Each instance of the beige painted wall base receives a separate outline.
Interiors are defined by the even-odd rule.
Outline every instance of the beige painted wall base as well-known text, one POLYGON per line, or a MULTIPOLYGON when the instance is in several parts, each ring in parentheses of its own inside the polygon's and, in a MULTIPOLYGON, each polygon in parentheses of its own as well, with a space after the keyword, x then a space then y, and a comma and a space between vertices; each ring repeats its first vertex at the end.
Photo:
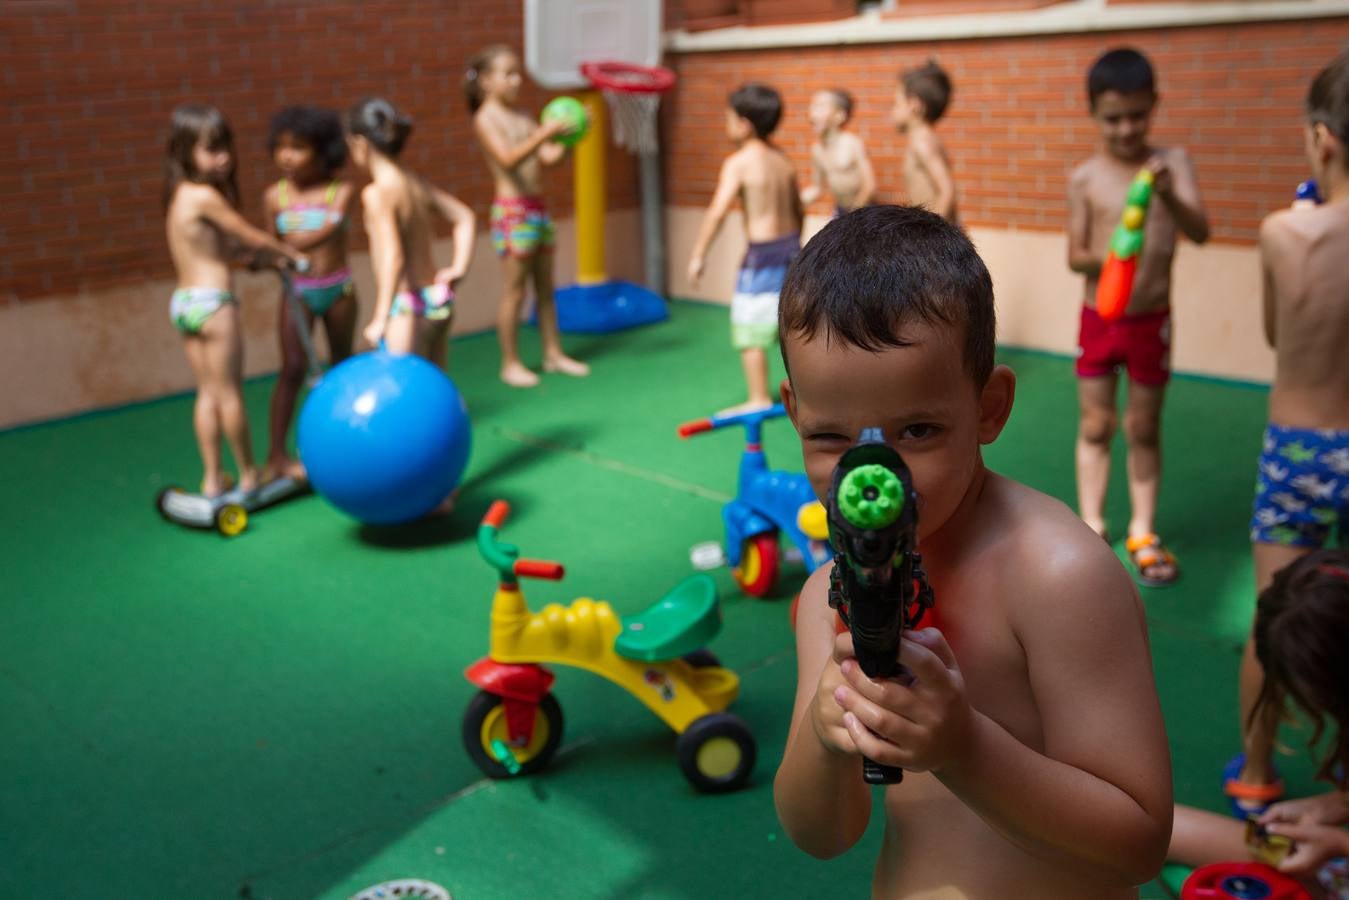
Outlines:
MULTIPOLYGON (((1196 246, 1182 242, 1174 269, 1173 369, 1180 372, 1266 383, 1273 378, 1274 358, 1263 337, 1258 250, 1253 247, 1229 245, 1196 246)), ((1067 237, 1061 233, 974 228, 970 234, 993 277, 997 304, 999 341, 1007 345, 1070 354, 1076 353, 1083 280, 1066 269, 1067 237)), ((742 217, 732 214, 708 254, 704 275, 697 285, 690 284, 685 269, 703 210, 674 206, 667 210, 666 224, 670 263, 669 280, 671 296, 729 304, 738 266, 746 248, 742 217)), ((827 220, 812 215, 806 222, 806 235, 813 235, 827 220)))
MULTIPOLYGON (((0 307, 0 427, 54 418, 192 389, 194 383, 177 334, 168 321, 168 302, 175 283, 164 278, 129 287, 0 307)), ((235 283, 244 314, 246 376, 275 372, 280 364, 276 322, 280 294, 275 274, 241 273, 235 283)), ((492 329, 503 286, 502 271, 486 233, 478 235, 471 271, 460 287, 453 330, 457 334, 492 329)), ((620 210, 607 215, 606 263, 611 277, 641 281, 641 218, 637 210, 620 210)), ((576 237, 573 219, 559 221, 555 277, 560 286, 574 282, 576 267, 576 237)), ((351 257, 361 309, 360 326, 368 321, 375 293, 368 256, 362 252, 351 257)), ((437 258, 448 263, 451 249, 447 240, 436 247, 437 258)))

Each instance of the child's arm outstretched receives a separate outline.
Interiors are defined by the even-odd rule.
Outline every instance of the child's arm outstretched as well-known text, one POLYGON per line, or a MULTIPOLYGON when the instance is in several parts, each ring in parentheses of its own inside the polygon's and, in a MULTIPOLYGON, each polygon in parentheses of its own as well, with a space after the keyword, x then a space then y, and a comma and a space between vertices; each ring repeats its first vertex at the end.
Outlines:
POLYGON ((944 636, 934 627, 904 634, 900 656, 916 680, 911 685, 867 679, 854 659, 843 664, 845 724, 859 752, 879 763, 932 773, 968 807, 1026 853, 1072 869, 1098 881, 1132 887, 1155 876, 1165 858, 1172 814, 1170 759, 1148 651, 1145 622, 1128 574, 1105 551, 1044 553, 1046 540, 1060 535, 1040 533, 1035 577, 1019 584, 1005 599, 1015 634, 1024 653, 1040 727, 1030 747, 995 719, 970 705, 962 673, 944 636))
POLYGON ((1154 191, 1168 209, 1179 230, 1192 241, 1198 244, 1206 242, 1209 236, 1209 225, 1188 155, 1182 148, 1174 148, 1164 153, 1155 154, 1149 161, 1148 166, 1154 174, 1154 191))
POLYGON ((361 195, 364 213, 364 222, 369 240, 371 259, 376 285, 375 307, 372 319, 362 333, 371 346, 377 346, 383 337, 390 316, 398 282, 404 270, 405 258, 394 205, 379 189, 376 184, 372 183, 363 188, 361 195))
POLYGON ((834 694, 843 682, 838 662, 851 655, 851 636, 834 634, 834 612, 825 599, 831 565, 817 570, 802 589, 797 621, 798 683, 791 724, 783 759, 774 781, 774 799, 779 819, 794 844, 813 856, 824 859, 834 858, 852 847, 865 831, 871 814, 871 790, 861 779, 861 764, 855 746, 843 722, 844 713, 834 694))
POLYGON ((560 145, 548 145, 552 140, 569 129, 570 125, 562 119, 554 119, 539 126, 524 140, 512 146, 506 135, 493 125, 488 118, 480 113, 473 120, 474 130, 483 147, 496 164, 506 171, 513 171, 535 153, 539 153, 541 161, 549 165, 561 158, 566 149, 560 145), (550 146, 557 147, 556 151, 550 150, 550 146))
POLYGON ((1104 261, 1092 252, 1090 243, 1091 219, 1090 206, 1087 195, 1087 184, 1090 177, 1085 167, 1079 167, 1070 177, 1068 184, 1069 217, 1068 228, 1068 265, 1071 271, 1092 278, 1099 277, 1104 261))
MULTIPOLYGON (((733 156, 724 162, 719 175, 718 184, 712 200, 706 212, 693 246, 688 267, 688 277, 691 283, 696 284, 701 277, 704 267, 704 258, 709 245, 716 235, 741 189, 741 179, 737 162, 733 156)), ((796 204, 800 206, 800 197, 796 196, 796 204)))
POLYGON ((428 187, 438 213, 452 226, 453 258, 450 265, 437 271, 434 280, 439 283, 449 284, 452 288, 467 273, 471 260, 476 236, 475 217, 471 209, 449 193, 434 187, 428 187))
POLYGON ((300 264, 307 259, 300 251, 287 245, 267 232, 252 225, 238 211, 233 208, 217 190, 210 188, 200 192, 196 210, 198 215, 220 230, 225 235, 242 246, 270 257, 269 263, 275 265, 288 261, 293 264, 300 264))

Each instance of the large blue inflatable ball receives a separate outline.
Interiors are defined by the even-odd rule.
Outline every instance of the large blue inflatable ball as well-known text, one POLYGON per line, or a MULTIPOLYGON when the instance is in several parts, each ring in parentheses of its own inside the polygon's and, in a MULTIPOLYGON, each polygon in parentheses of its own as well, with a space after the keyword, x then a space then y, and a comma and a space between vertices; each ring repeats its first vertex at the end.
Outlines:
POLYGON ((391 354, 382 350, 354 356, 331 369, 309 395, 300 414, 297 434, 299 454, 315 491, 331 504, 359 521, 372 524, 391 524, 414 520, 433 510, 457 485, 467 464, 471 442, 470 426, 465 404, 451 380, 435 366, 418 356, 391 354))

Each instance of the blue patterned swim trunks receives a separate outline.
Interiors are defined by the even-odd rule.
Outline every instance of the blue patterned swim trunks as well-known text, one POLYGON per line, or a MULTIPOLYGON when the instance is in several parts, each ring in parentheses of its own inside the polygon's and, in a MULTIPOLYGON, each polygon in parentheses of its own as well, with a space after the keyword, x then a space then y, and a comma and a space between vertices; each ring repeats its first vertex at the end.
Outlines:
POLYGON ((1251 527, 1251 541, 1314 548, 1325 546, 1332 528, 1338 526, 1341 543, 1349 539, 1349 431, 1291 428, 1271 424, 1267 426, 1259 468, 1251 527))

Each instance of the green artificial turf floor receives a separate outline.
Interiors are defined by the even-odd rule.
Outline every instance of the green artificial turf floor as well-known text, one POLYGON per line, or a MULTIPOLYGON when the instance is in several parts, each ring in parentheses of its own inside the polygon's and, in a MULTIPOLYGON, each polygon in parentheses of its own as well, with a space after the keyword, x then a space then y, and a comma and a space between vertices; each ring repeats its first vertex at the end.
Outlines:
MULTIPOLYGON (((473 529, 491 499, 509 498, 515 510, 503 533, 530 555, 565 561, 566 581, 526 585, 533 606, 590 594, 634 613, 690 571, 689 546, 720 537, 719 505, 733 492, 742 435, 732 429, 680 442, 674 426, 742 399, 738 360, 727 346, 725 309, 675 302, 671 323, 607 337, 573 337, 568 345, 595 368, 585 381, 548 376, 536 391, 512 391, 496 381, 497 347, 489 335, 456 340, 449 365, 474 417, 474 448, 458 514, 449 520, 389 529, 362 527, 310 496, 258 514, 244 536, 230 540, 165 524, 151 509, 156 491, 170 483, 194 484, 199 475, 186 396, 0 434, 0 520, 4 539, 0 642, 0 896, 343 898, 379 880, 418 877, 444 884, 459 900, 514 897, 647 898, 866 896, 880 825, 844 858, 823 864, 796 850, 775 822, 770 782, 784 742, 794 681, 794 651, 785 608, 803 572, 790 567, 778 601, 749 601, 717 570, 726 624, 713 649, 743 677, 736 709, 759 738, 759 764, 750 788, 731 796, 695 796, 677 770, 673 735, 642 706, 598 677, 559 668, 556 690, 567 720, 563 749, 546 774, 528 780, 485 782, 461 748, 459 720, 473 691, 461 671, 485 652, 493 575, 476 554, 473 529)), ((1218 770, 1236 748, 1235 671, 1253 600, 1246 524, 1266 399, 1263 390, 1178 378, 1165 411, 1166 480, 1159 526, 1184 565, 1178 586, 1143 592, 1175 761, 1177 800, 1217 808, 1218 770)), ((1020 380, 1016 409, 1003 438, 986 452, 990 466, 1072 503, 1075 388, 1069 360, 1008 350, 1020 380)), ((800 456, 789 424, 769 426, 764 443, 774 465, 799 470, 800 456)), ((1116 533, 1127 524, 1122 461, 1118 459, 1110 511, 1116 533)), ((271 379, 246 386, 253 423, 263 427, 271 379)), ((1302 754, 1282 764, 1294 793, 1311 787, 1302 754)), ((538 356, 532 330, 525 351, 538 356)))

